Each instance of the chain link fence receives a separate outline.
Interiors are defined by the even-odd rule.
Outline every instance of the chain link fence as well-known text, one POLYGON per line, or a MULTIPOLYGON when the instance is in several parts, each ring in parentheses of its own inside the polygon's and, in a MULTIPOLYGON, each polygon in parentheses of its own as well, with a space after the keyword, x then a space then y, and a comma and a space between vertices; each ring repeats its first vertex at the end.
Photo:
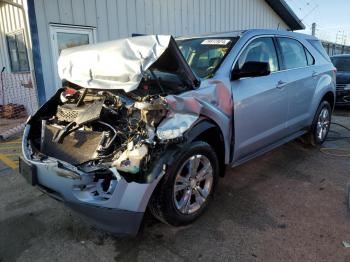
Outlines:
POLYGON ((324 41, 322 41, 322 43, 325 49, 329 56, 330 56, 341 54, 350 54, 350 46, 342 45, 335 43, 324 41))
POLYGON ((28 73, 15 73, 1 72, 0 79, 0 139, 6 139, 21 133, 24 127, 24 124, 29 115, 33 114, 38 109, 37 94, 36 90, 32 82, 31 75, 28 73))

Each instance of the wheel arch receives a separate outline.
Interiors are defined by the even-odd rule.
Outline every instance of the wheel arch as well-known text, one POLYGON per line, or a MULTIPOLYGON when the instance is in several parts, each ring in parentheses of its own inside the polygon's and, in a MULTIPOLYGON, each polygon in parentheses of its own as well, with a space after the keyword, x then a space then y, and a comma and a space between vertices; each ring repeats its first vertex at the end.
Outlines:
MULTIPOLYGON (((207 143, 212 146, 218 156, 219 166, 219 176, 223 177, 225 173, 225 157, 226 153, 225 146, 224 137, 223 133, 220 128, 216 123, 205 117, 201 117, 194 126, 184 133, 185 143, 190 143, 196 141, 202 141, 207 143)), ((163 164, 168 165, 174 164, 174 160, 176 155, 179 151, 179 146, 183 146, 183 144, 178 144, 171 147, 171 148, 162 158, 162 166, 159 162, 154 172, 155 176, 159 173, 162 169, 163 164)), ((163 175, 155 181, 155 185, 149 193, 145 203, 149 206, 149 203, 158 192, 163 179, 165 179, 165 175, 163 175)))
POLYGON ((215 123, 209 119, 203 118, 193 127, 185 134, 186 142, 189 143, 195 141, 202 141, 208 143, 215 151, 218 157, 220 171, 219 176, 223 177, 225 173, 225 158, 226 154, 225 143, 225 139, 223 134, 219 126, 215 123))
POLYGON ((321 103, 323 101, 327 101, 331 106, 332 111, 334 110, 335 104, 335 96, 333 92, 329 91, 325 93, 322 98, 320 102, 321 103))
POLYGON ((309 125, 311 126, 318 108, 320 104, 322 101, 326 101, 330 104, 332 111, 334 110, 336 98, 336 89, 335 84, 331 77, 327 74, 322 76, 318 82, 311 104, 310 109, 310 114, 309 125))
POLYGON ((317 99, 315 99, 312 105, 311 117, 310 118, 309 126, 311 126, 314 120, 315 115, 319 106, 323 101, 327 101, 330 105, 331 106, 331 110, 333 111, 335 107, 335 93, 331 90, 327 89, 329 90, 325 90, 322 94, 319 94, 317 99))

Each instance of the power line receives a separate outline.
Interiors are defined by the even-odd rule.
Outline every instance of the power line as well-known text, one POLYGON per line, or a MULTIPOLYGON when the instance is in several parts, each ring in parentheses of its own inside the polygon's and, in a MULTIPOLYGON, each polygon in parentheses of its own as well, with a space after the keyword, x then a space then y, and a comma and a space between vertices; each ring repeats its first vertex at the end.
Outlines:
POLYGON ((297 1, 295 0, 288 0, 290 6, 293 7, 294 5, 294 9, 297 9, 300 17, 301 17, 300 21, 302 21, 312 13, 317 10, 318 10, 319 5, 314 2, 311 3, 310 1, 302 0, 297 1))
POLYGON ((301 20, 302 21, 312 13, 320 6, 318 4, 314 6, 314 8, 309 11, 301 20))

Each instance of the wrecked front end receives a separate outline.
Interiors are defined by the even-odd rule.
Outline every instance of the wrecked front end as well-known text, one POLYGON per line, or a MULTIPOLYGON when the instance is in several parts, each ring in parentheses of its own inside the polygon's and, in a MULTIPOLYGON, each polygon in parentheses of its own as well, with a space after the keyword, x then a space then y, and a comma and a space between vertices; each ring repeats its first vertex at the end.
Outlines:
POLYGON ((136 39, 116 41, 105 46, 103 53, 99 53, 100 48, 89 47, 66 52, 59 60, 60 76, 66 80, 65 87, 59 90, 27 123, 23 139, 23 157, 20 162, 20 172, 33 185, 37 186, 55 199, 63 201, 84 216, 90 223, 111 233, 136 234, 138 230, 150 197, 155 187, 165 171, 167 158, 172 154, 168 147, 181 142, 181 134, 169 135, 169 131, 164 130, 157 134, 157 127, 168 115, 169 107, 165 97, 170 94, 177 94, 194 88, 196 84, 182 75, 185 71, 181 66, 182 60, 175 60, 179 53, 171 37, 150 36, 136 39), (125 62, 123 66, 111 63, 120 69, 113 73, 115 78, 107 77, 112 71, 108 68, 102 71, 101 66, 106 65, 106 61, 100 64, 101 60, 113 58, 113 55, 119 56, 119 63, 125 62), (119 47, 127 44, 135 49, 120 53, 119 47), (80 63, 83 57, 90 57, 84 66, 80 63))
POLYGON ((66 87, 58 92, 28 123, 25 129, 23 141, 23 159, 21 163, 21 173, 27 176, 31 184, 37 186, 56 199, 64 201, 75 210, 85 215, 93 224, 110 232, 133 234, 137 232, 149 199, 158 181, 164 173, 164 163, 156 161, 169 144, 160 142, 155 139, 155 127, 167 112, 166 105, 162 98, 151 98, 147 101, 141 102, 134 101, 130 98, 104 91, 82 89, 78 90, 66 87))
POLYGON ((84 216, 90 223, 109 232, 119 234, 136 234, 151 196, 158 183, 166 172, 168 164, 181 144, 186 143, 186 133, 202 118, 212 119, 221 128, 225 143, 225 162, 228 156, 229 144, 232 103, 229 89, 220 81, 207 80, 199 86, 199 82, 181 54, 173 38, 169 36, 147 36, 64 50, 58 62, 60 77, 66 81, 63 87, 31 117, 25 128, 22 147, 23 157, 20 162, 20 172, 31 184, 36 186, 54 198, 62 201, 84 216))

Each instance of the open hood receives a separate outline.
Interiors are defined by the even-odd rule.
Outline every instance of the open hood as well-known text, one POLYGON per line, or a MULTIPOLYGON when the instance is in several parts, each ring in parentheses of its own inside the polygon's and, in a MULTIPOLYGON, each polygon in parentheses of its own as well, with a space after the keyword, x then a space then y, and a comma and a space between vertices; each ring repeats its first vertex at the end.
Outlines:
POLYGON ((76 47, 63 50, 58 60, 58 71, 60 78, 86 88, 107 89, 121 89, 127 92, 137 89, 145 72, 149 69, 157 70, 177 74, 187 86, 196 86, 200 83, 197 78, 187 63, 172 36, 168 35, 147 35, 95 44, 76 47))

